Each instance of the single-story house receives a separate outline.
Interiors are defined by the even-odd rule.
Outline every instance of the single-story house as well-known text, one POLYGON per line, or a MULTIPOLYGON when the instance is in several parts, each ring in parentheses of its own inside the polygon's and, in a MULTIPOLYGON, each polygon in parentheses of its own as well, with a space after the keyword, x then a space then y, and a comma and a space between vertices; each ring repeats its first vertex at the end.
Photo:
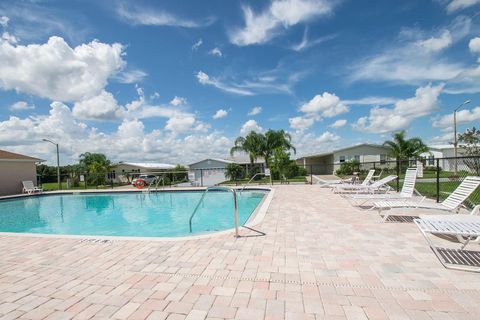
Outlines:
MULTIPOLYGON (((189 179, 197 185, 202 186, 212 186, 220 183, 226 180, 225 175, 226 168, 229 164, 234 163, 238 164, 244 167, 246 174, 250 171, 252 167, 251 163, 248 157, 242 156, 244 157, 232 157, 227 159, 215 158, 209 158, 188 165, 189 169, 189 179)), ((260 166, 260 171, 264 173, 265 166, 265 162, 263 158, 257 158, 254 165, 260 166)))
POLYGON ((167 170, 171 170, 175 168, 175 165, 162 163, 154 163, 148 162, 144 163, 130 162, 120 162, 113 165, 111 172, 108 177, 110 179, 117 183, 125 183, 129 181, 133 178, 141 174, 151 174, 153 175, 161 173, 167 170))
MULTIPOLYGON (((457 170, 470 170, 466 165, 462 159, 454 160, 455 154, 455 149, 453 144, 447 144, 443 145, 435 145, 429 146, 429 153, 424 153, 420 155, 426 159, 426 166, 436 166, 436 159, 440 159, 439 164, 440 168, 445 171, 455 171, 455 166, 457 170)), ((458 145, 457 150, 457 157, 464 157, 465 149, 460 145, 458 145)))
POLYGON ((0 196, 17 194, 21 193, 23 188, 22 181, 32 181, 36 186, 37 184, 36 164, 45 161, 40 159, 3 150, 0 150, 0 196))
POLYGON ((392 160, 388 156, 388 148, 381 145, 364 143, 362 144, 356 145, 328 152, 301 157, 295 160, 297 164, 306 168, 308 173, 312 172, 314 174, 333 174, 340 166, 344 161, 356 160, 361 163, 372 162, 378 162, 378 165, 387 165, 387 161, 392 160))

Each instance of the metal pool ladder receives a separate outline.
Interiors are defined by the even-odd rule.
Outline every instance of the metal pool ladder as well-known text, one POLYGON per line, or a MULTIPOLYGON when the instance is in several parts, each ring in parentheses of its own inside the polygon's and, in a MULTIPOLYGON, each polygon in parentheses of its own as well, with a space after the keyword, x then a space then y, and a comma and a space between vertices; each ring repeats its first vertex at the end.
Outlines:
POLYGON ((256 173, 240 190, 240 192, 243 192, 246 187, 253 181, 255 177, 259 175, 270 176, 270 174, 264 173, 256 173))
POLYGON ((228 191, 232 193, 233 194, 234 204, 234 211, 235 233, 235 237, 239 237, 238 218, 238 210, 237 197, 236 190, 228 187, 212 186, 213 187, 209 187, 205 190, 196 206, 189 219, 189 223, 190 233, 192 233, 192 220, 197 211, 204 199, 209 190, 210 191, 218 190, 223 191, 228 191))

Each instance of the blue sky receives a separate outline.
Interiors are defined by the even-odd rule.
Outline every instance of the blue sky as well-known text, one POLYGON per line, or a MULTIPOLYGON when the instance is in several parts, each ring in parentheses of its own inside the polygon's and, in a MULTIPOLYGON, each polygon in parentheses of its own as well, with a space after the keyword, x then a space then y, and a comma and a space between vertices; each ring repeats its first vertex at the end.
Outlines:
POLYGON ((389 138, 392 132, 405 129, 412 136, 419 136, 430 144, 444 144, 453 140, 451 111, 467 99, 472 100, 458 113, 459 131, 478 124, 480 119, 480 31, 480 0, 405 0, 401 1, 303 0, 250 1, 0 1, 0 148, 54 160, 52 145, 40 142, 43 137, 60 142, 62 164, 75 162, 82 152, 103 152, 116 161, 151 161, 186 164, 207 157, 225 157, 235 138, 252 130, 284 129, 291 133, 299 155, 312 154, 363 142, 380 143, 389 138))

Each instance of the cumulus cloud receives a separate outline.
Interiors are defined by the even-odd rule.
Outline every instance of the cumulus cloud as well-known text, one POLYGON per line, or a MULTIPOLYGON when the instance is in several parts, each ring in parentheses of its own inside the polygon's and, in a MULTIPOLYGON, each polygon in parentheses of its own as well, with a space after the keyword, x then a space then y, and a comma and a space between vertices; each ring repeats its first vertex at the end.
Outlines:
POLYGON ((475 5, 480 3, 480 0, 452 0, 452 1, 448 3, 447 7, 446 7, 448 12, 450 13, 467 8, 475 5))
POLYGON ((228 114, 228 112, 227 111, 223 109, 220 109, 216 111, 216 113, 211 117, 214 119, 218 119, 226 117, 228 114))
POLYGON ((338 141, 341 139, 340 136, 337 135, 328 131, 326 131, 317 138, 317 141, 320 143, 330 143, 338 141))
POLYGON ((247 121, 241 126, 240 133, 242 136, 246 135, 252 131, 258 132, 262 132, 265 130, 261 127, 260 127, 256 121, 252 119, 251 119, 247 121))
POLYGON ((175 96, 170 102, 170 104, 174 106, 178 106, 187 104, 187 102, 186 98, 175 96))
POLYGON ((315 121, 313 118, 304 117, 296 116, 298 117, 289 118, 290 127, 293 129, 300 130, 304 130, 308 128, 313 125, 315 121))
MULTIPOLYGON (((456 114, 456 118, 457 124, 470 123, 468 122, 480 121, 480 105, 470 110, 468 109, 459 110, 456 114)), ((434 127, 445 128, 453 128, 453 114, 448 114, 443 116, 433 118, 432 124, 434 127)))
POLYGON ((222 51, 217 47, 213 48, 213 49, 209 51, 209 54, 213 56, 222 57, 223 55, 222 51))
POLYGON ((353 127, 361 131, 380 133, 390 132, 407 128, 414 119, 430 114, 438 109, 438 98, 444 86, 444 84, 435 86, 429 85, 417 89, 414 97, 397 101, 393 108, 373 107, 370 111, 369 115, 364 117, 359 118, 353 127))
POLYGON ((480 37, 474 37, 476 38, 472 38, 469 42, 469 48, 472 53, 480 53, 480 37))
POLYGON ((298 130, 290 133, 292 137, 292 144, 296 147, 297 151, 297 156, 307 155, 311 154, 324 152, 328 151, 333 150, 339 147, 339 142, 341 141, 341 137, 335 134, 328 131, 322 133, 318 135, 311 132, 306 132, 298 130))
POLYGON ((252 108, 247 114, 249 116, 253 116, 258 114, 262 112, 262 107, 260 106, 256 106, 252 108))
POLYGON ((6 42, 0 42, 0 88, 7 90, 13 90, 59 101, 79 101, 99 95, 107 84, 107 80, 125 66, 125 62, 122 58, 123 45, 116 43, 111 45, 94 41, 71 48, 62 38, 53 36, 44 44, 16 45, 6 42))
POLYGON ((11 111, 15 111, 30 110, 35 108, 35 106, 33 105, 31 105, 24 101, 18 101, 10 106, 9 108, 11 111))
POLYGON ((111 93, 106 91, 102 91, 99 95, 80 101, 74 104, 73 110, 73 114, 76 118, 80 119, 89 120, 113 120, 121 118, 124 114, 124 110, 119 106, 116 100, 111 93))
POLYGON ((171 13, 150 8, 143 7, 138 4, 132 4, 127 6, 125 3, 121 3, 116 7, 116 12, 119 18, 133 25, 167 26, 190 28, 196 28, 208 26, 216 20, 212 16, 201 21, 196 21, 189 19, 182 18, 171 13))
POLYGON ((300 107, 300 111, 306 113, 313 114, 317 114, 324 117, 332 117, 349 111, 349 108, 341 101, 339 97, 334 94, 328 92, 324 92, 323 94, 314 96, 309 102, 304 104, 300 107))
POLYGON ((318 17, 331 14, 336 1, 322 0, 275 0, 262 12, 256 13, 248 6, 243 7, 244 21, 244 27, 236 29, 230 32, 230 41, 234 44, 242 46, 265 43, 289 28, 300 23, 303 23, 318 17))
POLYGON ((175 132, 155 129, 148 132, 140 119, 124 119, 113 132, 104 132, 78 121, 66 105, 59 102, 53 102, 49 114, 24 118, 12 117, 0 122, 0 144, 9 150, 28 154, 49 160, 53 164, 55 155, 49 144, 41 143, 41 138, 48 138, 60 142, 61 164, 77 162, 80 154, 88 151, 104 153, 114 161, 149 161, 187 164, 208 157, 224 157, 232 144, 231 140, 217 132, 205 133, 197 122, 187 119, 182 125, 175 120, 170 121, 170 128, 174 130, 183 130, 190 125, 195 133, 194 135, 179 135, 175 132))
POLYGON ((329 127, 334 128, 339 128, 345 126, 347 124, 347 120, 345 119, 341 119, 337 120, 333 123, 330 125, 329 126, 329 127))

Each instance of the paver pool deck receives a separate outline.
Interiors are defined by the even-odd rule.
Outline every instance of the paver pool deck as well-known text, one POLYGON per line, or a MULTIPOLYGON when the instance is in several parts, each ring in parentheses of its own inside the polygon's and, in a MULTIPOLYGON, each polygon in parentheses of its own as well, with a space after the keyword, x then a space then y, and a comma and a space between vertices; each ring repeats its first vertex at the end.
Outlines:
POLYGON ((267 234, 262 236, 245 229, 240 232, 246 237, 236 238, 231 234, 193 240, 165 241, 122 240, 103 243, 64 238, 50 238, 0 235, 0 319, 271 319, 480 319, 480 274, 444 269, 413 223, 382 223, 377 213, 357 210, 339 196, 315 185, 275 186, 276 192, 264 219, 256 228, 267 234))

